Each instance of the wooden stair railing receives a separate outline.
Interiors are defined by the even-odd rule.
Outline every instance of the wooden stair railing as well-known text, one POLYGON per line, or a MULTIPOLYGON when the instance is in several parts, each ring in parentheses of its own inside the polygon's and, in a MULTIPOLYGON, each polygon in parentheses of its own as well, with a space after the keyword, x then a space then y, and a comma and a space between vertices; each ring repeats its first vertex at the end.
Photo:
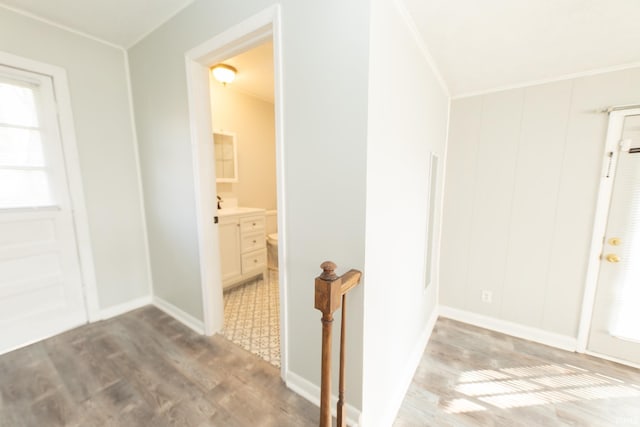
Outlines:
POLYGON ((320 427, 331 427, 332 423, 331 408, 331 374, 332 332, 333 314, 338 308, 342 307, 341 316, 339 386, 339 390, 337 406, 337 427, 346 427, 345 406, 344 398, 345 356, 346 312, 346 293, 359 284, 362 274, 359 270, 351 270, 339 277, 335 274, 336 264, 329 260, 321 264, 322 274, 315 279, 315 308, 322 312, 322 352, 321 385, 320 427))

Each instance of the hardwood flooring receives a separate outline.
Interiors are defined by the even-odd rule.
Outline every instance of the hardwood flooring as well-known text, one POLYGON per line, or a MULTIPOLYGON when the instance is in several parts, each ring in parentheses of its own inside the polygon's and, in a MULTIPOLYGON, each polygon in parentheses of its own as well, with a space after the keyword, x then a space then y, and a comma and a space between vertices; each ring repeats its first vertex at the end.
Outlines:
POLYGON ((277 368, 231 343, 221 336, 201 337, 155 307, 146 307, 113 319, 84 326, 13 352, 0 356, 0 427, 99 426, 154 426, 204 427, 209 426, 312 426, 318 424, 318 409, 314 405, 287 389, 280 379, 277 368))
POLYGON ((440 317, 394 425, 398 427, 431 426, 473 427, 481 426, 532 427, 574 426, 579 427, 623 427, 640 426, 640 370, 585 355, 568 352, 482 329, 440 317))
MULTIPOLYGON (((286 388, 280 379, 278 369, 220 336, 202 337, 154 307, 146 307, 113 319, 84 326, 16 351, 0 356, 0 427, 38 427, 61 426, 86 427, 169 426, 192 427, 219 426, 318 426, 318 408, 286 388)), ((588 356, 566 352, 441 318, 438 322, 395 422, 395 426, 514 427, 558 426, 603 427, 640 426, 640 371, 588 356)))

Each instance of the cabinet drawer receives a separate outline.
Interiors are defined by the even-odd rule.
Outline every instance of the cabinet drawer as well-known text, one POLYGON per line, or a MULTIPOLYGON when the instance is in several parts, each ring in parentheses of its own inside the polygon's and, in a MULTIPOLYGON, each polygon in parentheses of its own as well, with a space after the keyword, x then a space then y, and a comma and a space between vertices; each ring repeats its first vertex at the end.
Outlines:
POLYGON ((264 232, 253 233, 243 234, 241 240, 241 252, 245 253, 265 247, 266 243, 265 239, 264 232))
POLYGON ((241 233, 251 233, 251 232, 264 230, 265 226, 265 216, 256 216, 252 217, 241 218, 240 223, 241 233))
POLYGON ((266 249, 261 249, 256 251, 242 255, 242 273, 245 274, 253 270, 264 269, 266 268, 266 260, 267 256, 266 249))

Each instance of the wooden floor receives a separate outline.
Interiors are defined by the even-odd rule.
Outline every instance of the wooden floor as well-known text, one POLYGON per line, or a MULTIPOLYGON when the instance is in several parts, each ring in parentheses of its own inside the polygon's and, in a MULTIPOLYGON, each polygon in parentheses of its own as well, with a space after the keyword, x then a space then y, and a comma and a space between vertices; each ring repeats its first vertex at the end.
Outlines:
MULTIPOLYGON (((207 338, 196 334, 156 308, 147 307, 113 319, 88 325, 16 351, 0 356, 0 427, 99 426, 178 426, 182 427, 229 426, 318 426, 318 408, 284 387, 278 369, 219 336, 207 338)), ((482 426, 534 427, 571 426, 640 426, 640 371, 591 357, 562 351, 440 318, 395 423, 396 426, 482 426)))
POLYGON ((640 370, 627 367, 592 357, 563 351, 445 319, 440 317, 397 418, 394 426, 438 426, 475 427, 480 426, 531 427, 574 426, 579 427, 600 426, 605 427, 640 426, 640 370))
POLYGON ((286 388, 280 379, 278 369, 220 336, 210 338, 199 336, 156 308, 147 307, 113 319, 84 326, 22 349, 0 356, 0 427, 99 426, 154 426, 202 427, 207 426, 312 426, 318 424, 318 408, 286 388))

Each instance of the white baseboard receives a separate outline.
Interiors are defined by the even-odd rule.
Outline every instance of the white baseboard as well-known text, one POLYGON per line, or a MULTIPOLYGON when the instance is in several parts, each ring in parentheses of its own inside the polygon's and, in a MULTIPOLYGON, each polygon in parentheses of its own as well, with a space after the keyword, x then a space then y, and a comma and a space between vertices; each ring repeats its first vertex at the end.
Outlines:
POLYGON ((505 334, 565 350, 570 351, 577 351, 577 338, 559 334, 528 326, 483 315, 451 307, 440 305, 439 310, 441 316, 505 334))
POLYGON ((380 425, 392 425, 404 400, 423 355, 436 323, 439 315, 439 307, 436 305, 419 338, 409 356, 406 364, 402 367, 399 373, 400 381, 398 386, 394 393, 389 393, 389 400, 385 411, 385 415, 382 416, 380 425))
POLYGON ((100 320, 105 320, 128 312, 142 307, 148 305, 152 304, 152 299, 150 295, 138 298, 100 310, 100 320))
POLYGON ((152 301, 152 304, 199 334, 204 334, 204 322, 196 318, 179 308, 154 294, 152 301))
MULTIPOLYGON (((286 375, 286 383, 287 387, 317 406, 320 407, 320 387, 317 385, 290 371, 286 375)), ((347 425, 356 427, 360 421, 360 411, 347 403, 345 406, 346 409, 347 425)), ((336 411, 337 397, 332 394, 331 405, 332 415, 336 417, 336 411)))
POLYGON ((587 350, 585 354, 599 358, 614 362, 620 364, 632 367, 638 369, 640 369, 640 364, 638 364, 628 361, 610 356, 595 352, 594 352, 587 350))

